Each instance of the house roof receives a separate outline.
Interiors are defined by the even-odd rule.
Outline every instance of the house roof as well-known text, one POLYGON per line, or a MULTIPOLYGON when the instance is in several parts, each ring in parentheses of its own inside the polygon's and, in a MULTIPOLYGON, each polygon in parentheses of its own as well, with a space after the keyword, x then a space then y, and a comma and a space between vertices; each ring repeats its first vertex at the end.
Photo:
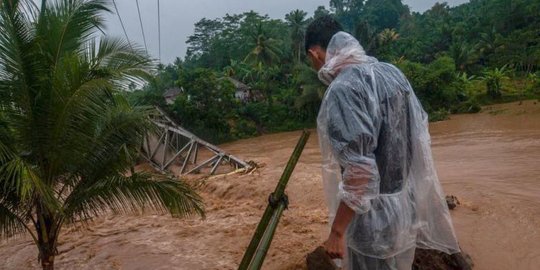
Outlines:
POLYGON ((234 85, 237 90, 249 90, 250 88, 250 87, 243 83, 233 78, 229 77, 228 76, 228 80, 234 85))
POLYGON ((174 97, 178 95, 183 91, 182 89, 177 87, 175 87, 167 89, 163 95, 163 97, 174 97))

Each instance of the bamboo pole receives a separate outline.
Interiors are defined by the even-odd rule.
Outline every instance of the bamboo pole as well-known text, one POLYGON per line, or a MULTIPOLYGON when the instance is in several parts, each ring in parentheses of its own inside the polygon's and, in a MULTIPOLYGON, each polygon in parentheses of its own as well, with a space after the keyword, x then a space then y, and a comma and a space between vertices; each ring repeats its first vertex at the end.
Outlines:
MULTIPOLYGON (((268 225, 274 215, 275 211, 282 207, 281 205, 285 203, 283 200, 284 198, 284 193, 286 186, 307 141, 311 132, 304 130, 290 158, 274 191, 270 196, 270 201, 256 229, 252 239, 247 249, 239 266, 238 270, 244 270, 248 268, 252 261, 254 254, 261 243, 261 239, 267 230, 268 225), (278 202, 277 206, 270 202, 278 202)), ((267 244, 269 245, 273 236, 273 232, 267 244)), ((277 212, 281 214, 282 210, 277 212)), ((261 259, 265 259, 263 255, 261 259)), ((278 217, 277 221, 279 221, 278 217)))
POLYGON ((304 130, 287 164, 275 190, 273 194, 274 199, 280 199, 283 195, 291 175, 300 157, 310 135, 310 131, 304 130))
POLYGON ((257 270, 261 269, 263 263, 270 246, 282 213, 286 208, 286 202, 280 201, 277 208, 274 212, 271 218, 267 228, 255 253, 251 263, 248 268, 250 270, 257 270))
POLYGON ((246 270, 251 262, 253 256, 255 251, 258 246, 263 235, 266 230, 267 225, 273 213, 273 207, 268 205, 257 227, 250 243, 248 246, 241 262, 238 269, 241 270, 246 270))

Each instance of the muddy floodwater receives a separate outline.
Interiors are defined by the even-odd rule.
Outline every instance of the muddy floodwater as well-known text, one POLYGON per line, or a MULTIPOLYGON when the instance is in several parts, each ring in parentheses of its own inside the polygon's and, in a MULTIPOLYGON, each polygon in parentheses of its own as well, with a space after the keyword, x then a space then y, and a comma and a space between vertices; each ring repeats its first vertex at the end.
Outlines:
MULTIPOLYGON (((450 120, 431 124, 433 153, 441 182, 446 193, 457 196, 462 203, 451 214, 461 246, 472 256, 477 270, 513 269, 517 270, 540 269, 540 102, 526 101, 521 104, 515 103, 487 107, 479 114, 452 116, 450 120)), ((268 195, 272 191, 301 132, 289 132, 263 136, 222 145, 224 149, 246 160, 253 160, 262 166, 251 174, 220 176, 207 179, 200 187, 200 192, 205 199, 207 211, 206 219, 191 217, 180 220, 161 214, 152 213, 124 216, 109 215, 97 218, 84 229, 68 225, 62 232, 56 264, 57 269, 236 269, 264 209, 268 195)), ((304 269, 305 255, 319 245, 326 236, 328 227, 320 174, 320 155, 316 134, 313 132, 287 188, 290 201, 289 209, 285 211, 264 265, 263 269, 304 269)), ((26 269, 37 268, 37 251, 29 237, 23 235, 0 241, 0 269, 26 269)))
POLYGON ((457 195, 464 204, 453 213, 455 227, 461 245, 471 253, 479 269, 540 269, 540 102, 529 101, 522 104, 516 103, 487 107, 482 114, 453 116, 450 121, 437 122, 431 125, 433 151, 440 178, 446 193, 457 195))

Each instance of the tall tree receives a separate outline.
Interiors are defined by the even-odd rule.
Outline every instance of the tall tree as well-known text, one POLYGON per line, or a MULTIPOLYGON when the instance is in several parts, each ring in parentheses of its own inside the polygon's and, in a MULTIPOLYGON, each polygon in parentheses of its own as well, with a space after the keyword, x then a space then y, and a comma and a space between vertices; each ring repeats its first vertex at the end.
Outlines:
POLYGON ((409 12, 407 6, 403 5, 402 0, 367 0, 364 5, 361 15, 366 20, 378 31, 388 28, 388 29, 397 28, 399 24, 400 17, 405 14, 409 12))
POLYGON ((43 269, 53 269, 61 229, 65 224, 86 220, 111 211, 115 213, 138 212, 144 209, 165 211, 177 216, 193 213, 203 213, 201 199, 183 182, 143 173, 129 172, 144 136, 149 130, 148 109, 130 106, 121 89, 126 89, 131 82, 140 83, 152 70, 152 63, 140 48, 132 49, 128 41, 101 37, 98 42, 94 37, 103 26, 103 12, 110 11, 103 0, 51 1, 39 11, 31 0, 2 0, 0 12, 0 236, 6 237, 25 231, 31 236, 39 251, 39 259, 43 269))
POLYGON ((367 54, 372 55, 374 54, 376 49, 378 45, 378 36, 374 29, 371 27, 367 21, 363 20, 358 23, 355 30, 355 36, 363 47, 367 54))
POLYGON ((466 71, 470 65, 475 63, 478 58, 476 54, 477 50, 476 46, 471 45, 466 42, 455 42, 450 46, 449 51, 450 56, 454 59, 457 68, 462 72, 466 71))
POLYGON ((338 19, 348 31, 353 31, 356 24, 364 7, 365 0, 330 0, 330 8, 335 14, 338 19))
POLYGON ((330 14, 330 11, 328 10, 323 6, 318 6, 316 10, 315 9, 313 18, 316 19, 323 16, 330 14))
POLYGON ((215 72, 207 69, 197 69, 182 73, 182 75, 178 83, 186 90, 178 96, 172 108, 174 114, 182 125, 202 138, 213 143, 219 143, 227 139, 230 130, 229 121, 232 117, 232 113, 235 107, 234 98, 234 86, 230 81, 224 78, 220 79, 215 72))
POLYGON ((295 61, 300 63, 303 49, 304 34, 307 22, 306 19, 307 13, 304 11, 298 9, 291 12, 285 16, 285 18, 288 24, 290 31, 291 45, 294 57, 295 61))
POLYGON ((248 55, 245 57, 244 61, 252 64, 256 67, 262 64, 270 66, 276 62, 279 58, 281 54, 281 50, 279 48, 278 41, 268 36, 261 21, 259 22, 256 29, 251 35, 250 45, 252 48, 248 55))
POLYGON ((394 57, 392 48, 393 48, 394 43, 399 39, 399 34, 394 30, 396 29, 389 29, 387 28, 380 32, 377 36, 377 54, 376 52, 377 57, 382 58, 380 59, 388 60, 394 57))
POLYGON ((203 54, 209 52, 211 49, 212 43, 220 34, 223 29, 223 25, 220 19, 212 20, 204 18, 195 23, 195 29, 193 35, 189 36, 187 42, 188 46, 186 58, 199 57, 203 54))
POLYGON ((318 78, 317 72, 310 67, 305 64, 297 64, 294 70, 295 74, 295 83, 301 90, 301 95, 297 97, 295 101, 295 105, 297 109, 304 110, 308 116, 308 117, 315 118, 323 98, 326 87, 318 78))

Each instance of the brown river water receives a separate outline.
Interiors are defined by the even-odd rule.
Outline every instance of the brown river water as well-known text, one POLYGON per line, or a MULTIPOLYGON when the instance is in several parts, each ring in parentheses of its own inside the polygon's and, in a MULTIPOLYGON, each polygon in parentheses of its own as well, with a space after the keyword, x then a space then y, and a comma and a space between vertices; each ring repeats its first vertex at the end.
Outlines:
MULTIPOLYGON (((479 114, 452 116, 450 120, 434 123, 430 127, 434 157, 441 182, 446 193, 457 196, 462 203, 451 214, 461 246, 473 257, 476 269, 486 270, 509 269, 540 269, 540 101, 527 101, 522 104, 514 103, 487 107, 479 114)), ((152 213, 124 216, 109 215, 97 218, 85 228, 67 226, 62 232, 56 264, 57 269, 236 269, 238 264, 265 207, 268 194, 272 191, 301 132, 289 132, 263 136, 221 145, 224 149, 246 160, 253 160, 263 166, 251 174, 220 176, 207 179, 199 189, 207 204, 207 216, 205 220, 195 217, 177 219, 161 214, 152 213)), ((320 174, 320 155, 316 134, 313 132, 287 188, 290 201, 289 210, 285 211, 266 259, 263 269, 304 269, 305 255, 319 245, 326 236, 328 227, 320 174)), ((37 269, 37 251, 28 236, 23 235, 0 241, 0 269, 37 269)))

